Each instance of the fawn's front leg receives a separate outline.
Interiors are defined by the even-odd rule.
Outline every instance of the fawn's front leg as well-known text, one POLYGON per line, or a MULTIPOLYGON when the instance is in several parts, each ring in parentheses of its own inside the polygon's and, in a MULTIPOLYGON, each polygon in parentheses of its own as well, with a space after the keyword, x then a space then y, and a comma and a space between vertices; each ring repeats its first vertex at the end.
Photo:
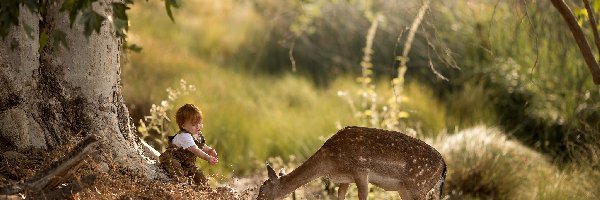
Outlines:
POLYGON ((359 200, 367 200, 368 198, 368 173, 364 172, 366 173, 361 173, 355 177, 355 182, 357 186, 358 190, 358 192, 359 200))

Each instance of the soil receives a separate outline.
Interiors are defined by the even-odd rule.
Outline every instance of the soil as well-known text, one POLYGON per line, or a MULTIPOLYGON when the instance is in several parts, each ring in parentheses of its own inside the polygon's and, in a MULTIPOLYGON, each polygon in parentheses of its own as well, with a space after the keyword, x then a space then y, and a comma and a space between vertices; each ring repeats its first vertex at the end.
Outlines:
POLYGON ((3 148, 0 154, 0 199, 228 199, 254 199, 260 182, 260 178, 250 179, 235 179, 231 183, 222 185, 194 185, 191 180, 180 182, 173 180, 162 179, 148 180, 115 165, 110 159, 105 162, 100 162, 89 156, 80 168, 62 183, 54 188, 42 191, 32 191, 27 189, 26 183, 39 179, 38 177, 45 175, 43 171, 52 166, 65 156, 74 145, 65 145, 61 148, 48 151, 33 151, 21 152, 13 151, 3 148))

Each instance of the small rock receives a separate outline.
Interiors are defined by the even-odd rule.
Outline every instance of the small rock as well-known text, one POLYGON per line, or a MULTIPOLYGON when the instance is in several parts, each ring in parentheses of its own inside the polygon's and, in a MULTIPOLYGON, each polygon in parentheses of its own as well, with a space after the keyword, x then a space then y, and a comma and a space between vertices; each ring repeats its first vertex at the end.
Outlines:
POLYGON ((14 151, 8 151, 3 154, 3 160, 5 160, 7 162, 16 162, 21 161, 26 159, 26 156, 18 152, 14 151))
POLYGON ((103 162, 101 162, 97 165, 99 165, 99 170, 102 172, 108 173, 110 169, 107 163, 103 162))

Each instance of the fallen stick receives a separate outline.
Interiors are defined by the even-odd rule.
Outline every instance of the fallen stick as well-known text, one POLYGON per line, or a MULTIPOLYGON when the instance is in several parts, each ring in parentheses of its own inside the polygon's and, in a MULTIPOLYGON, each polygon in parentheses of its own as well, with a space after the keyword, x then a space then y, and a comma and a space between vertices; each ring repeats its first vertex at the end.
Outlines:
POLYGON ((25 199, 22 196, 18 195, 0 195, 0 200, 18 200, 25 199))
POLYGON ((80 167, 87 156, 94 151, 98 140, 95 136, 91 135, 83 139, 74 149, 69 152, 65 158, 54 163, 49 167, 45 170, 38 172, 35 177, 42 177, 32 179, 26 183, 26 187, 31 190, 36 191, 48 190, 57 186, 62 183, 74 173, 80 167))

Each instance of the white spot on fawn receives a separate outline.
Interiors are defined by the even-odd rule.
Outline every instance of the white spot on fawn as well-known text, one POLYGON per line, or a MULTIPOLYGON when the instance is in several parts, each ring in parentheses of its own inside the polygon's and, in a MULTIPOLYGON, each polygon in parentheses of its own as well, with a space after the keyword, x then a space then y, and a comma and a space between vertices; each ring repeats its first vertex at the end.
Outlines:
POLYGON ((359 158, 359 161, 363 162, 367 161, 367 159, 361 156, 359 156, 358 160, 359 158))

